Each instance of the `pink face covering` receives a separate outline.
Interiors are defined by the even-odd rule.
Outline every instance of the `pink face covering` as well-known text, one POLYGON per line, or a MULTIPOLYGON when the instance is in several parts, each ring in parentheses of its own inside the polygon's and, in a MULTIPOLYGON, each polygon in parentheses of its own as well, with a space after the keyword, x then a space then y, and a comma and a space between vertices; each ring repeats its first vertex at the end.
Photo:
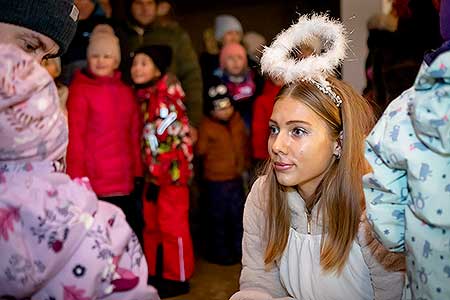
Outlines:
POLYGON ((0 162, 26 162, 48 160, 57 160, 64 157, 68 140, 68 131, 66 119, 59 105, 57 90, 52 78, 42 66, 30 56, 16 46, 1 44, 0 49, 0 162))

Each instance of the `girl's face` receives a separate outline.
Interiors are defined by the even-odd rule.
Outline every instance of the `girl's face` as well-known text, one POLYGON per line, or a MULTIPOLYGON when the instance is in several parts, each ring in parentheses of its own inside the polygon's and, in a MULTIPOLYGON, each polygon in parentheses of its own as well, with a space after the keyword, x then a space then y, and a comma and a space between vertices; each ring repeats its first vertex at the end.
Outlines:
POLYGON ((112 77, 116 68, 119 66, 116 59, 113 55, 106 53, 93 53, 88 56, 87 60, 89 69, 94 75, 102 77, 112 77))
POLYGON ((152 59, 147 55, 143 53, 139 53, 134 57, 133 62, 131 68, 131 78, 135 84, 144 84, 162 75, 159 69, 155 65, 152 59))
POLYGON ((328 168, 334 160, 333 153, 337 151, 338 143, 333 140, 326 123, 320 117, 304 104, 297 100, 287 97, 276 100, 269 124, 270 133, 268 143, 268 148, 277 180, 281 185, 293 187, 298 187, 303 197, 308 198, 314 193, 318 185, 326 173, 328 168))
POLYGON ((17 46, 22 49, 37 60, 39 63, 45 58, 55 56, 58 52, 60 47, 50 38, 42 34, 26 28, 24 27, 14 25, 0 22, 0 43, 5 44, 12 44, 17 46))
POLYGON ((246 58, 240 55, 230 55, 225 59, 224 68, 229 74, 236 76, 239 75, 243 73, 246 67, 246 58))

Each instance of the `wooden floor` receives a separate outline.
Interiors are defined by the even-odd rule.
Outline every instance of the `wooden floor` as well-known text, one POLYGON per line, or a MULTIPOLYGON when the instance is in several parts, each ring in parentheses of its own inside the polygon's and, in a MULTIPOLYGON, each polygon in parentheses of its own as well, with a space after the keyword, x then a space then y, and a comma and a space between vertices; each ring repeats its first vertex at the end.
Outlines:
POLYGON ((190 281, 191 289, 189 294, 167 299, 174 300, 228 300, 231 295, 238 290, 239 275, 241 268, 240 264, 229 266, 221 266, 209 263, 201 258, 196 261, 196 269, 193 277, 190 281))

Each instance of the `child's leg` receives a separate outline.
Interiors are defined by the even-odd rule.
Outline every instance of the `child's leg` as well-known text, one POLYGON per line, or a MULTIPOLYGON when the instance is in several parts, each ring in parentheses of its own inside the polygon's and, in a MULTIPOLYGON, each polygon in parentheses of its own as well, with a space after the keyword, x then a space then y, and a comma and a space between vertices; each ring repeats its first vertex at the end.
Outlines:
POLYGON ((157 250, 158 246, 161 242, 161 238, 160 231, 158 227, 157 218, 157 203, 156 199, 148 199, 149 184, 147 182, 144 187, 143 198, 143 210, 144 228, 142 233, 143 235, 143 249, 147 260, 148 266, 148 272, 149 276, 156 276, 157 256, 157 250))
POLYGON ((228 263, 231 257, 230 248, 226 240, 227 239, 226 230, 226 220, 228 196, 227 181, 207 181, 206 185, 208 208, 207 212, 208 240, 210 246, 207 254, 208 258, 213 262, 224 264, 228 263))
POLYGON ((125 195, 121 196, 101 197, 98 198, 112 204, 118 207, 122 210, 126 217, 126 219, 131 228, 140 241, 142 234, 142 229, 139 223, 141 216, 139 216, 135 208, 136 206, 136 199, 130 195, 125 195))
POLYGON ((189 227, 189 191, 188 186, 181 186, 172 185, 168 186, 161 186, 157 202, 158 206, 158 223, 161 234, 163 249, 163 271, 162 278, 182 282, 187 281, 192 275, 194 267, 194 259, 192 243, 189 227))
POLYGON ((245 199, 244 191, 243 182, 241 178, 229 181, 229 191, 227 192, 228 198, 228 210, 227 208, 229 219, 229 228, 232 256, 235 263, 241 260, 242 254, 243 221, 243 214, 245 199))

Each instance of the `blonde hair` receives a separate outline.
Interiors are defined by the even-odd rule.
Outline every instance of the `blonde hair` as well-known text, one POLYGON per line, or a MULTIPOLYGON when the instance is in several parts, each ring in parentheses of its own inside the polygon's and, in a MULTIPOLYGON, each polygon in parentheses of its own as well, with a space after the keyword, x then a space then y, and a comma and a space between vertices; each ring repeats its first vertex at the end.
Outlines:
MULTIPOLYGON (((311 109, 321 118, 325 121, 333 138, 338 140, 340 132, 343 132, 341 156, 333 162, 316 191, 311 202, 306 203, 311 207, 317 203, 322 215, 323 228, 320 258, 320 264, 325 271, 340 272, 345 265, 353 242, 356 236, 364 203, 364 197, 361 179, 366 169, 363 146, 365 137, 374 124, 374 116, 371 108, 367 101, 353 90, 348 84, 334 78, 328 78, 334 92, 340 96, 343 102, 340 108, 336 106, 332 99, 323 93, 313 84, 306 82, 301 82, 283 87, 276 100, 287 97, 300 101, 311 109)), ((287 244, 290 225, 290 213, 286 197, 285 188, 278 183, 270 160, 266 166, 268 203, 265 230, 265 234, 267 241, 264 260, 267 265, 280 258, 287 244)))

